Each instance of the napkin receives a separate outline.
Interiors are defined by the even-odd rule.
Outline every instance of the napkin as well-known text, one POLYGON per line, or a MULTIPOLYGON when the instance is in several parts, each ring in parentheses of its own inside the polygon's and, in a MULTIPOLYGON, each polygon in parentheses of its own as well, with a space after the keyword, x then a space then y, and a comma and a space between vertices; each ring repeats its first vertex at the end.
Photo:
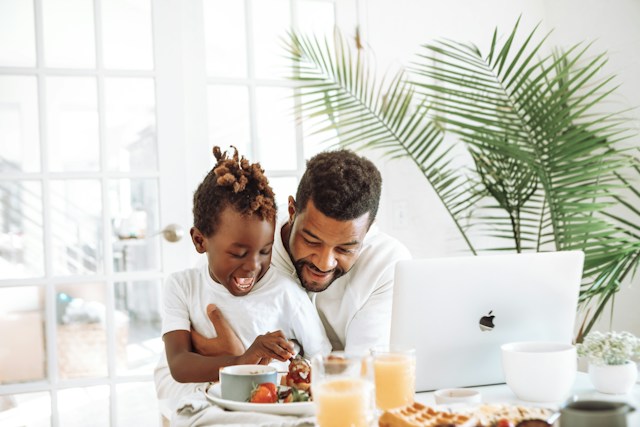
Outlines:
POLYGON ((315 421, 315 417, 304 417, 284 416, 253 412, 227 411, 211 402, 206 398, 204 390, 199 390, 182 398, 179 402, 175 412, 172 417, 171 423, 171 427, 204 426, 214 425, 219 426, 235 426, 286 427, 302 427, 313 426, 315 421))

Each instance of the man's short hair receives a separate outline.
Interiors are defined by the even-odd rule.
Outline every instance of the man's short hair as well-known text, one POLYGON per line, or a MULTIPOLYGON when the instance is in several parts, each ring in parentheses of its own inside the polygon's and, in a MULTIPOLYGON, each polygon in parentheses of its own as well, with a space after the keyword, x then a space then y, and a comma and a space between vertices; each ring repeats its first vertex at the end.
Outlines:
POLYGON ((328 151, 317 154, 308 161, 306 169, 298 186, 296 197, 296 207, 301 211, 305 210, 309 200, 313 200, 315 207, 325 215, 333 219, 343 221, 352 220, 369 212, 369 225, 373 222, 376 216, 380 200, 382 180, 380 172, 371 161, 348 150, 344 150, 328 151))

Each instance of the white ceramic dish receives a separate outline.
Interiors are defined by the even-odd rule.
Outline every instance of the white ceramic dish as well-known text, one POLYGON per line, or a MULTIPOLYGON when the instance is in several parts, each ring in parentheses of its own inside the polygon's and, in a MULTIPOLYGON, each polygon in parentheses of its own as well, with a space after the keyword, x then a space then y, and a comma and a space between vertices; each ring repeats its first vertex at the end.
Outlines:
POLYGON ((245 411, 266 413, 270 414, 302 416, 303 415, 313 415, 315 412, 315 407, 313 402, 274 403, 270 404, 266 403, 262 404, 258 403, 241 402, 222 399, 221 392, 220 383, 215 383, 207 390, 206 397, 214 403, 226 409, 236 411, 245 411))
POLYGON ((450 389, 442 389, 434 391, 434 397, 437 404, 476 404, 481 403, 481 395, 479 391, 471 389, 457 388, 452 388, 450 389))

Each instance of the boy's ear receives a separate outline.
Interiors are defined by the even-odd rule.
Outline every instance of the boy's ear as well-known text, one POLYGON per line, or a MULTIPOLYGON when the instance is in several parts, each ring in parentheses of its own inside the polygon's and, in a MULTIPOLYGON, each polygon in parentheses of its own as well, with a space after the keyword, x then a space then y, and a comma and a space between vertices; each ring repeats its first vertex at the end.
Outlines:
POLYGON ((194 246, 198 253, 206 253, 206 245, 205 236, 201 233, 199 229, 195 227, 190 228, 190 233, 194 246))

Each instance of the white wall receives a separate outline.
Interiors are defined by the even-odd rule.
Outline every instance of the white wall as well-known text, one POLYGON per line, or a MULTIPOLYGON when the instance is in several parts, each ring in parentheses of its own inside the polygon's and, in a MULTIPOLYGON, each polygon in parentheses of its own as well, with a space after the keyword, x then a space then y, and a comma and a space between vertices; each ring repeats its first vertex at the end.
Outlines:
MULTIPOLYGON (((440 1, 428 0, 366 0, 363 4, 362 22, 365 41, 375 53, 379 71, 395 71, 399 65, 408 65, 423 43, 442 38, 473 42, 486 52, 496 25, 504 35, 511 30, 518 17, 521 16, 521 34, 527 34, 537 22, 541 22, 540 35, 554 28, 549 44, 566 47, 581 41, 593 41, 592 54, 609 51, 609 61, 602 75, 618 74, 617 81, 621 86, 614 99, 614 105, 602 106, 613 111, 640 106, 640 39, 640 2, 636 0, 618 0, 605 2, 600 0, 529 0, 525 1, 501 0, 482 1, 474 0, 440 1)), ((378 222, 382 229, 397 237, 407 245, 415 257, 447 256, 466 252, 466 247, 443 207, 415 165, 406 160, 387 161, 379 158, 379 153, 369 153, 382 170, 384 182, 382 202, 378 222)), ((634 288, 626 284, 616 299, 613 323, 613 330, 627 329, 640 336, 640 312, 637 308, 640 297, 640 277, 636 277, 634 288)), ((637 129, 640 122, 640 109, 630 112, 631 125, 637 129)), ((609 329, 608 318, 596 327, 602 330, 609 329)), ((628 143, 640 146, 638 137, 628 143)))

